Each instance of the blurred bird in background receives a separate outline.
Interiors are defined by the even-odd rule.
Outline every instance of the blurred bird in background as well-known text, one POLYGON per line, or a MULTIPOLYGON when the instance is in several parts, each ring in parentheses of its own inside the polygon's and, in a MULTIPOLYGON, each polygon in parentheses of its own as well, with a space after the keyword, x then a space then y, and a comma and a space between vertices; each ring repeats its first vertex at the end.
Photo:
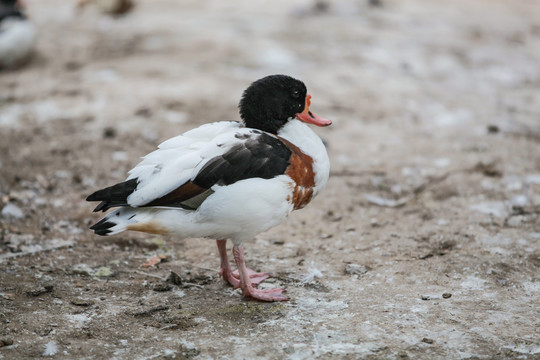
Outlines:
POLYGON ((96 7, 102 12, 110 15, 117 16, 125 14, 131 10, 134 6, 134 2, 131 0, 79 0, 77 7, 81 10, 91 3, 95 4, 96 7))
POLYGON ((24 12, 25 5, 22 0, 0 0, 0 69, 13 68, 21 66, 31 57, 36 38, 36 31, 34 26, 28 19, 24 12))

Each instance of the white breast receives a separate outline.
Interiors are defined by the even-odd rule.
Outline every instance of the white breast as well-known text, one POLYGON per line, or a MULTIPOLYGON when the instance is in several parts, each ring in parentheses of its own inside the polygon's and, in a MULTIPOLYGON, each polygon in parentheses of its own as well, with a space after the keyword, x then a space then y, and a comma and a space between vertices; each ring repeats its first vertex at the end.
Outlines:
POLYGON ((330 164, 326 148, 319 136, 308 126, 304 123, 295 119, 289 121, 280 131, 278 135, 294 144, 304 153, 313 159, 313 168, 315 176, 315 182, 314 195, 322 191, 326 184, 329 176, 330 164))

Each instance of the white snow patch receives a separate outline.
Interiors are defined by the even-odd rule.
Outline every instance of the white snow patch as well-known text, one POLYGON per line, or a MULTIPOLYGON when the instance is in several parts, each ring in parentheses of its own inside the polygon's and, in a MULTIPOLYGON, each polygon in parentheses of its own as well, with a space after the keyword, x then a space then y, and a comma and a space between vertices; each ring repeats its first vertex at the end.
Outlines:
POLYGON ((170 123, 179 124, 184 123, 188 120, 188 116, 187 114, 183 112, 173 111, 167 111, 165 114, 165 120, 170 123))
POLYGON ((498 234, 499 235, 492 236, 488 236, 486 235, 479 237, 479 242, 486 245, 495 246, 497 245, 502 246, 512 246, 514 242, 513 242, 511 238, 498 234))
POLYGON ((128 159, 128 155, 127 152, 123 151, 115 151, 112 155, 112 159, 116 161, 125 161, 128 159))
POLYGON ((505 176, 503 180, 506 190, 511 192, 514 191, 520 191, 523 189, 523 185, 521 177, 513 175, 509 175, 511 176, 505 176))
POLYGON ((65 116, 64 111, 58 108, 57 104, 52 101, 44 101, 33 104, 32 109, 33 114, 39 123, 43 123, 60 117, 65 116))
POLYGON ((10 127, 17 128, 20 124, 20 118, 23 113, 23 108, 20 104, 16 104, 8 107, 3 107, 0 113, 0 127, 10 127))
POLYGON ((58 348, 55 342, 53 341, 51 341, 46 344, 45 343, 45 348, 43 353, 42 356, 53 356, 58 352, 58 348))
POLYGON ((189 341, 185 339, 178 339, 177 343, 181 345, 186 348, 195 348, 196 346, 194 342, 189 341))
POLYGON ((514 196, 513 196, 510 201, 512 205, 512 206, 521 207, 526 206, 528 202, 528 200, 527 196, 526 196, 522 194, 514 196))
POLYGON ((350 306, 346 302, 337 300, 327 301, 311 297, 305 297, 307 298, 297 299, 297 302, 299 310, 308 311, 312 311, 318 309, 330 310, 333 311, 342 310, 350 306))
POLYGON ((524 354, 536 354, 540 353, 540 345, 536 344, 531 344, 519 343, 521 344, 516 344, 505 346, 504 347, 512 350, 512 351, 524 354))
POLYGON ((237 345, 245 345, 249 343, 249 339, 247 338, 232 336, 227 338, 227 341, 237 345))
POLYGON ((488 249, 491 254, 506 255, 507 255, 511 253, 505 249, 504 249, 500 247, 492 247, 488 249))
POLYGON ((516 72, 515 69, 505 66, 497 65, 493 65, 485 68, 485 72, 489 79, 499 83, 506 86, 515 86, 519 84, 519 83, 523 81, 523 75, 516 72))
POLYGON ((164 349, 162 353, 163 356, 166 357, 171 357, 171 356, 176 354, 176 351, 171 349, 164 349))
POLYGON ((454 111, 444 111, 436 115, 433 119, 435 124, 441 127, 455 126, 460 125, 467 123, 471 121, 473 116, 470 110, 464 109, 458 109, 454 111))
POLYGON ((70 322, 74 323, 75 326, 82 326, 91 319, 90 317, 84 314, 67 314, 66 316, 70 322))
POLYGON ((349 155, 345 154, 340 154, 336 157, 336 161, 341 164, 351 164, 353 161, 349 155))
POLYGON ((276 44, 268 44, 268 46, 263 49, 258 53, 257 60, 262 67, 271 68, 277 68, 290 67, 297 63, 297 59, 295 54, 284 48, 276 44))
POLYGON ((450 166, 451 160, 447 158, 439 158, 434 160, 434 165, 437 167, 442 168, 450 166))
POLYGON ((386 207, 398 207, 402 206, 408 202, 411 198, 410 196, 403 197, 397 200, 384 198, 376 195, 370 194, 364 194, 364 198, 369 202, 379 206, 386 207))
POLYGON ((525 179, 525 182, 529 184, 540 184, 540 174, 530 174, 532 175, 527 175, 525 179))
POLYGON ((175 358, 177 357, 173 356, 177 354, 177 351, 170 349, 163 349, 156 354, 149 357, 147 357, 147 359, 166 358, 175 358))
POLYGON ((308 273, 304 276, 302 277, 301 281, 304 283, 308 283, 312 281, 316 278, 322 278, 323 276, 322 272, 318 269, 315 267, 313 263, 311 263, 311 265, 308 269, 308 273))
POLYGON ((61 199, 56 199, 52 201, 52 205, 57 208, 62 207, 65 205, 65 200, 61 199))
POLYGON ((527 294, 538 293, 540 293, 540 282, 525 281, 527 282, 523 282, 522 285, 524 289, 527 294))
POLYGON ((72 173, 70 171, 66 170, 56 170, 54 174, 56 178, 61 179, 67 179, 72 177, 72 173))
POLYGON ((464 289, 471 290, 480 290, 484 289, 486 281, 486 280, 476 277, 471 275, 471 276, 466 277, 468 278, 462 282, 461 281, 461 285, 464 289))
POLYGON ((185 292, 179 289, 175 289, 173 292, 173 294, 179 297, 183 297, 185 296, 185 292))
POLYGON ((24 217, 24 213, 23 212, 19 207, 12 203, 8 203, 2 210, 1 213, 2 217, 7 218, 20 219, 24 217))
POLYGON ((292 360, 299 360, 319 358, 325 355, 347 355, 349 356, 354 354, 359 355, 367 355, 376 351, 379 347, 377 344, 370 342, 357 344, 349 343, 337 343, 322 345, 316 344, 294 344, 293 347, 295 352, 287 357, 292 360))
POLYGON ((115 70, 109 69, 102 69, 93 74, 98 81, 106 83, 110 83, 117 82, 120 78, 118 74, 115 70))
POLYGON ((415 305, 411 307, 411 311, 414 313, 427 313, 429 310, 428 306, 424 305, 415 305))
POLYGON ((505 203, 501 201, 493 201, 491 202, 485 202, 476 204, 470 206, 470 209, 479 212, 491 215, 495 217, 500 217, 502 218, 508 216, 508 211, 507 207, 505 203))

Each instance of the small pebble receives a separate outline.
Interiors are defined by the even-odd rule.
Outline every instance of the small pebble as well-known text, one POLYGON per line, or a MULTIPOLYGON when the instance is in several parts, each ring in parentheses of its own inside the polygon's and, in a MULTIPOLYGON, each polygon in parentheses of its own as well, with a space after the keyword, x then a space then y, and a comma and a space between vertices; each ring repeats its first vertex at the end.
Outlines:
POLYGON ((152 116, 152 111, 150 108, 146 107, 142 107, 138 109, 137 109, 135 113, 135 115, 143 117, 148 118, 152 116))
POLYGON ((12 293, 0 293, 0 298, 2 299, 9 300, 13 300, 14 296, 14 294, 12 293))
POLYGON ((176 273, 172 271, 171 271, 169 275, 167 277, 165 281, 172 284, 181 286, 182 284, 182 280, 180 276, 176 273))
POLYGON ((288 346, 284 348, 283 347, 283 351, 287 354, 290 355, 294 353, 295 351, 294 347, 292 346, 288 346))
POLYGON ((323 13, 328 12, 329 8, 329 5, 327 1, 319 0, 314 3, 313 8, 315 12, 323 13))
POLYGON ((161 306, 156 306, 156 307, 141 311, 133 313, 131 314, 136 317, 142 316, 145 316, 150 315, 156 312, 164 311, 169 310, 169 306, 163 305, 159 305, 161 306))
POLYGON ((171 290, 171 286, 167 283, 158 283, 160 284, 156 284, 153 288, 154 291, 158 292, 162 292, 169 291, 171 290))
POLYGON ((422 340, 422 342, 429 344, 433 344, 434 342, 434 340, 433 339, 425 338, 425 336, 422 340))
POLYGON ((9 338, 0 338, 0 347, 8 346, 13 345, 14 342, 13 339, 9 338))
POLYGON ((355 264, 347 264, 345 267, 345 272, 346 274, 355 275, 363 275, 367 273, 370 269, 367 267, 363 265, 355 264))
POLYGON ((74 61, 69 61, 64 64, 64 68, 69 71, 74 71, 79 70, 82 66, 82 64, 78 62, 74 61))
POLYGON ((431 300, 430 296, 426 295, 422 295, 421 298, 421 300, 426 300, 424 301, 428 300, 431 300))
POLYGON ((113 276, 113 274, 112 270, 108 267, 101 267, 95 272, 94 277, 96 278, 105 277, 109 277, 113 276))
POLYGON ((71 268, 71 272, 74 274, 92 276, 94 271, 87 265, 85 264, 76 264, 71 268))
POLYGON ((447 299, 451 297, 453 295, 450 293, 443 293, 442 296, 444 299, 447 299))
POLYGON ((76 306, 87 307, 88 307, 94 304, 94 301, 86 299, 81 299, 77 298, 71 300, 70 303, 76 306))
POLYGON ((116 129, 112 127, 108 127, 104 129, 103 133, 103 137, 106 138, 112 138, 116 137, 116 129))
POLYGON ((48 293, 52 292, 53 288, 53 286, 51 285, 46 285, 46 286, 32 290, 27 291, 26 294, 30 296, 36 297, 46 293, 48 293))
POLYGON ((377 7, 379 7, 383 5, 383 4, 382 0, 369 0, 368 2, 370 6, 377 7))
POLYGON ((493 134, 498 133, 500 129, 499 128, 497 125, 491 124, 487 126, 487 129, 488 133, 493 134))

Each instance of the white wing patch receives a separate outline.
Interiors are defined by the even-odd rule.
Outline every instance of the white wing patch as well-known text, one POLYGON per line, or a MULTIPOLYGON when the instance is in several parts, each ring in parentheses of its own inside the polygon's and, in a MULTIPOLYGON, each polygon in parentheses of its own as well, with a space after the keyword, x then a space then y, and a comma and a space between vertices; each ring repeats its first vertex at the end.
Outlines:
POLYGON ((134 207, 144 205, 171 192, 188 181, 194 179, 201 168, 209 160, 224 153, 241 140, 233 135, 240 133, 248 133, 252 130, 243 127, 242 123, 234 121, 218 122, 203 125, 166 141, 159 145, 157 150, 145 156, 141 162, 129 172, 127 180, 138 178, 139 182, 137 188, 127 199, 129 204, 134 207))

